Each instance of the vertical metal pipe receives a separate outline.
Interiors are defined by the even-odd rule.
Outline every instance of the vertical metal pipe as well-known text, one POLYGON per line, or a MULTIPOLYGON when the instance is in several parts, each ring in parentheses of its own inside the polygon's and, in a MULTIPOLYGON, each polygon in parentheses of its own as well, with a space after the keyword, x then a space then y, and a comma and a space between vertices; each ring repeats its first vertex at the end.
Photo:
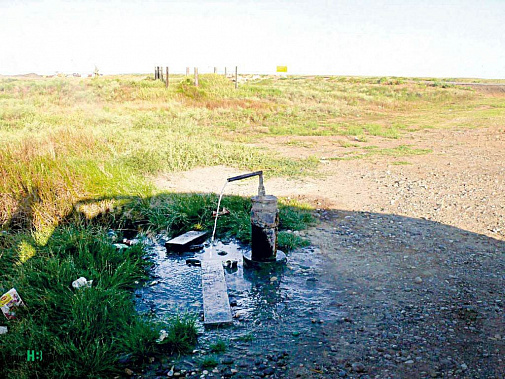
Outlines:
POLYGON ((238 89, 238 66, 236 66, 235 69, 235 89, 238 89))

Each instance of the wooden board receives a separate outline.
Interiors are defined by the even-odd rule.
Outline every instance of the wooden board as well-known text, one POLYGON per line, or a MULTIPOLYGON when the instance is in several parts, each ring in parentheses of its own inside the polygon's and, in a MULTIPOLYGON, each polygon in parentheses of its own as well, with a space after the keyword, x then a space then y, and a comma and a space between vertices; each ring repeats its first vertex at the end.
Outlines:
POLYGON ((219 260, 204 260, 201 262, 202 266, 202 286, 203 296, 204 318, 204 325, 208 326, 212 326, 232 323, 232 318, 227 291, 227 287, 222 262, 219 260))
POLYGON ((197 231, 190 231, 183 234, 168 241, 165 245, 167 249, 178 250, 184 249, 188 247, 193 244, 196 244, 202 241, 206 237, 207 232, 197 231))

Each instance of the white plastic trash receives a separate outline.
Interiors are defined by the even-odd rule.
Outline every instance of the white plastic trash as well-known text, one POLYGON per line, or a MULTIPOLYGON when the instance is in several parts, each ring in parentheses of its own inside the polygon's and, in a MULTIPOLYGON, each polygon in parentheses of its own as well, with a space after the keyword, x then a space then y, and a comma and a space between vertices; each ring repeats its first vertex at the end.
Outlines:
POLYGON ((88 280, 84 277, 81 277, 76 280, 72 282, 72 287, 76 289, 83 288, 90 288, 92 285, 93 280, 88 280))
POLYGON ((160 336, 156 341, 157 343, 161 343, 168 335, 168 334, 165 329, 164 331, 163 329, 161 330, 160 331, 160 336))
POLYGON ((6 334, 8 332, 8 328, 4 326, 0 326, 0 334, 6 334))

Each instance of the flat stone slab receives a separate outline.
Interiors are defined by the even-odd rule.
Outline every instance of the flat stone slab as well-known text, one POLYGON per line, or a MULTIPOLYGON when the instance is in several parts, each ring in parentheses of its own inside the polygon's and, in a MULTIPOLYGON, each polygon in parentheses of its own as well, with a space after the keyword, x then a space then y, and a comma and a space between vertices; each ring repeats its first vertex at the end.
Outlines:
POLYGON ((232 318, 227 290, 227 288, 222 261, 217 259, 215 260, 204 260, 201 262, 202 270, 202 285, 203 297, 204 319, 204 325, 209 326, 214 326, 232 323, 232 318))
POLYGON ((203 241, 208 232, 200 231, 189 231, 170 240, 166 242, 165 247, 170 250, 182 250, 189 247, 190 245, 199 243, 199 242, 203 241))

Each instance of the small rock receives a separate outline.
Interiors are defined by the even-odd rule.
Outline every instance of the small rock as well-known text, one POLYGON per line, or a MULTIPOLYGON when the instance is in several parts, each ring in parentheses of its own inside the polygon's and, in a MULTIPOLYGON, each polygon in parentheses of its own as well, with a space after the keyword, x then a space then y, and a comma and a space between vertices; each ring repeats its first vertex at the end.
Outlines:
POLYGON ((189 258, 185 260, 187 265, 197 266, 201 266, 201 261, 199 259, 193 258, 189 258))
POLYGON ((272 375, 276 372, 275 371, 273 368, 270 367, 266 368, 263 372, 263 374, 268 375, 272 375))
POLYGON ((229 357, 225 357, 224 359, 223 357, 222 363, 228 365, 230 365, 234 363, 234 362, 233 358, 229 357))
POLYGON ((131 376, 135 373, 131 370, 132 369, 127 368, 126 367, 124 371, 126 375, 131 376))
POLYGON ((298 337, 300 334, 300 332, 299 331, 296 331, 292 332, 292 334, 294 337, 298 337))
POLYGON ((275 276, 274 276, 270 278, 270 281, 273 282, 277 281, 279 279, 275 276))
POLYGON ((203 370, 202 373, 204 375, 208 375, 209 372, 207 370, 203 370))
POLYGON ((404 363, 407 364, 413 364, 414 362, 414 361, 410 359, 410 360, 405 361, 404 363))
POLYGON ((347 376, 347 372, 345 370, 341 370, 338 372, 338 376, 341 378, 345 378, 347 376))
POLYGON ((468 367, 464 362, 463 364, 460 365, 462 366, 460 366, 463 371, 465 371, 469 368, 468 367))
POLYGON ((418 276, 419 277, 415 277, 414 280, 415 283, 419 284, 423 282, 422 278, 418 276))
POLYGON ((357 362, 352 364, 352 370, 358 373, 361 373, 365 371, 365 367, 361 362, 357 362))

